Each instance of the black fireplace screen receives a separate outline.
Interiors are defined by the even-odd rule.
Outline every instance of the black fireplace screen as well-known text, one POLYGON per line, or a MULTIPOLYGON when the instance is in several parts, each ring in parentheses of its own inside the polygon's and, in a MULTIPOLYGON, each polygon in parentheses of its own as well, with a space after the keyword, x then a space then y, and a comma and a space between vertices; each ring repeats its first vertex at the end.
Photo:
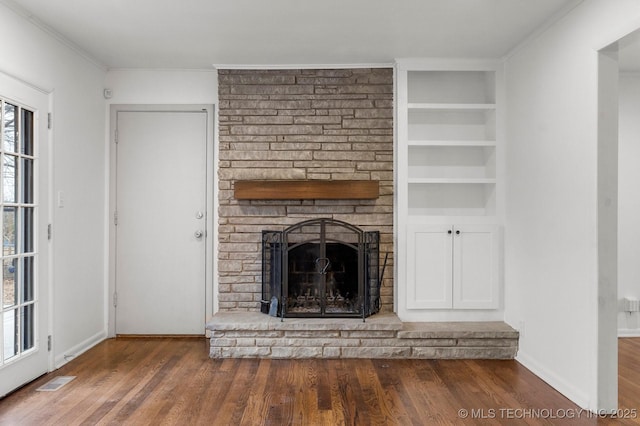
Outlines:
POLYGON ((282 231, 262 231, 262 312, 283 317, 366 317, 378 312, 380 307, 379 246, 379 231, 366 232, 345 222, 329 219, 314 219, 296 224, 282 231))

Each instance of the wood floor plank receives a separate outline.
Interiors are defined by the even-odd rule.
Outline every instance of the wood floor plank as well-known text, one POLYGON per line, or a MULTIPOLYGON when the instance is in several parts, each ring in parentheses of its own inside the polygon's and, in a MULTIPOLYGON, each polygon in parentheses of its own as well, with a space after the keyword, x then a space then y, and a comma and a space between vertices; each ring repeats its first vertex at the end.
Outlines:
MULTIPOLYGON (((514 360, 325 360, 209 359, 206 339, 128 339, 108 339, 54 372, 41 378, 0 400, 0 425, 32 425, 55 424, 73 425, 124 424, 184 425, 348 425, 503 424, 507 423, 541 425, 559 423, 539 413, 580 412, 576 406, 514 360), (37 387, 59 375, 76 375, 76 379, 56 392, 36 392, 37 387), (460 409, 472 411, 475 417, 460 418, 460 409), (504 418, 520 413, 521 418, 504 418)), ((637 412, 640 407, 640 338, 619 339, 619 408, 637 416, 628 418, 599 418, 584 412, 581 418, 562 418, 562 425, 640 425, 637 412)))
POLYGON ((337 384, 336 389, 338 393, 338 397, 342 402, 342 416, 345 423, 350 425, 359 424, 358 421, 362 422, 366 413, 364 409, 364 403, 362 396, 360 385, 353 377, 353 372, 354 360, 336 360, 335 365, 337 376, 337 384))
POLYGON ((270 360, 265 360, 259 363, 255 376, 255 380, 250 387, 249 396, 246 403, 246 407, 241 418, 241 424, 255 424, 259 419, 263 419, 265 416, 264 408, 270 398, 268 395, 275 390, 273 389, 267 389, 270 367, 270 360))
MULTIPOLYGON (((181 361, 181 368, 176 368, 170 378, 170 385, 162 388, 162 406, 154 419, 153 424, 176 424, 180 422, 187 424, 194 424, 195 414, 200 407, 208 402, 202 399, 205 387, 209 384, 207 366, 211 365, 210 360, 197 350, 188 350, 181 361)), ((201 344, 202 350, 206 353, 209 345, 201 344)))
MULTIPOLYGON (((408 391, 407 392, 396 372, 403 367, 398 367, 392 366, 388 360, 372 360, 372 365, 375 370, 384 393, 384 398, 387 402, 393 415, 397 416, 398 420, 407 425, 411 424, 417 426, 424 425, 426 421, 417 409, 415 405, 412 401, 408 391)), ((400 364, 402 361, 397 360, 393 362, 400 364)))
POLYGON ((219 417, 220 409, 235 377, 239 365, 241 360, 231 359, 220 360, 211 360, 211 369, 207 370, 209 376, 202 377, 204 381, 208 382, 204 388, 204 394, 201 401, 207 401, 203 406, 200 402, 196 408, 194 404, 190 404, 190 408, 194 411, 194 422, 191 424, 205 424, 210 419, 216 419, 219 417))
POLYGON ((181 384, 188 383, 192 377, 183 374, 192 369, 194 359, 189 359, 189 349, 183 345, 162 367, 139 394, 137 400, 124 407, 116 421, 127 419, 134 423, 148 422, 151 418, 153 424, 160 424, 164 421, 170 420, 169 414, 172 408, 179 409, 182 403, 184 402, 177 390, 181 384), (125 409, 129 410, 131 414, 122 414, 125 409), (138 405, 142 409, 137 409, 138 405))
POLYGON ((135 401, 139 391, 146 386, 148 382, 152 380, 157 370, 161 368, 163 362, 171 354, 168 350, 169 342, 153 342, 145 341, 146 345, 150 350, 146 352, 139 351, 135 354, 140 358, 140 363, 129 365, 120 371, 113 381, 112 393, 98 394, 98 401, 103 403, 87 417, 83 424, 88 425, 95 424, 100 421, 111 422, 118 417, 118 413, 126 406, 131 404, 135 401))
MULTIPOLYGON (((346 401, 341 397, 340 388, 340 380, 337 367, 337 363, 334 361, 326 360, 325 364, 328 375, 327 377, 331 401, 331 413, 336 425, 341 425, 352 424, 347 422, 345 414, 348 410, 345 403, 346 401)), ((325 418, 329 418, 326 415, 325 418)))
POLYGON ((260 360, 241 359, 237 364, 237 369, 232 379, 226 382, 226 387, 222 396, 223 398, 215 417, 216 421, 220 424, 236 425, 240 423, 244 409, 250 393, 251 384, 255 376, 260 360))
POLYGON ((422 376, 430 376, 431 380, 427 382, 423 385, 415 379, 416 375, 412 371, 408 371, 411 379, 408 381, 407 386, 417 408, 424 406, 424 411, 427 416, 428 423, 447 424, 456 418, 458 409, 464 407, 452 392, 450 384, 446 382, 446 377, 442 369, 440 361, 434 360, 425 363, 424 367, 427 371, 422 371, 422 376))
POLYGON ((283 405, 283 424, 315 424, 318 422, 317 415, 318 411, 317 402, 317 379, 316 374, 312 366, 313 360, 300 360, 291 366, 290 373, 287 377, 287 384, 285 393, 286 397, 283 405))
POLYGON ((360 363, 356 367, 356 376, 361 386, 363 398, 368 407, 369 417, 372 424, 378 424, 382 425, 397 421, 401 421, 402 424, 410 424, 405 411, 400 409, 394 404, 390 404, 384 389, 380 381, 377 373, 369 359, 360 363))
POLYGON ((328 411, 332 410, 331 385, 328 364, 327 360, 319 360, 316 362, 317 368, 317 402, 318 410, 323 411, 328 411))

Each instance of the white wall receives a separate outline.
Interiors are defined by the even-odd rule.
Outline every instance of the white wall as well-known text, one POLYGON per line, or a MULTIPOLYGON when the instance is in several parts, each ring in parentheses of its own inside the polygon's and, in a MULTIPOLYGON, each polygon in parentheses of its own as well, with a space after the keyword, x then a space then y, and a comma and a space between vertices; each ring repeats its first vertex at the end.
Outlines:
POLYGON ((105 81, 105 88, 111 89, 113 97, 109 100, 107 104, 217 104, 217 73, 213 68, 209 70, 174 70, 132 69, 116 69, 108 71, 105 81))
POLYGON ((582 407, 601 408, 598 398, 598 242, 597 235, 598 69, 598 50, 623 35, 622 31, 640 25, 640 3, 634 0, 587 0, 507 58, 507 219, 505 241, 506 321, 521 331, 518 360, 582 407))
MULTIPOLYGON (((637 187, 640 180, 640 116, 640 73, 622 73, 619 82, 619 193, 618 201, 619 205, 618 295, 619 299, 626 297, 640 298, 640 192, 637 187)), ((618 316, 619 335, 633 335, 640 336, 640 312, 624 313, 620 305, 618 316)))
POLYGON ((67 362, 69 356, 80 352, 106 337, 104 317, 105 256, 104 207, 105 190, 104 133, 104 100, 102 96, 102 86, 105 73, 103 69, 79 55, 2 4, 0 8, 0 26, 3 32, 2 54, 0 58, 0 70, 40 88, 53 92, 53 193, 64 192, 65 207, 53 209, 53 322, 52 326, 54 358, 57 365, 67 362))

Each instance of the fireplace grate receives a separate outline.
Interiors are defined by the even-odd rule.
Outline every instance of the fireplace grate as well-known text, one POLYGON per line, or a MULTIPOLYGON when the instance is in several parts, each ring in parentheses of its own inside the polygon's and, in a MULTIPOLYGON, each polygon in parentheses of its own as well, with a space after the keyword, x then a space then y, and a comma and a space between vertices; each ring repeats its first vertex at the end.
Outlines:
POLYGON ((332 219, 321 218, 301 222, 281 231, 262 231, 262 291, 261 312, 282 317, 368 317, 380 310, 379 231, 364 231, 348 223, 332 219))

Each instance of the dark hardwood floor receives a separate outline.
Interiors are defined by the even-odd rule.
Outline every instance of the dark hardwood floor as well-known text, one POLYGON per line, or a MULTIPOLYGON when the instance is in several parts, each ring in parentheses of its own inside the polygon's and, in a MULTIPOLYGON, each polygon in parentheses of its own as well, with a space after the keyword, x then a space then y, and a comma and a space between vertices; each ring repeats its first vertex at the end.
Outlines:
MULTIPOLYGON (((624 419, 599 418, 583 411, 515 361, 479 360, 275 360, 240 359, 213 360, 208 358, 208 341, 202 339, 113 339, 105 341, 58 370, 41 378, 0 400, 0 425, 45 425, 144 424, 161 425, 353 425, 512 424, 640 424, 639 415, 624 419), (64 375, 78 376, 75 380, 55 392, 38 392, 34 390, 54 377, 64 375)), ((620 339, 620 406, 631 414, 640 408, 640 339, 620 339)))

